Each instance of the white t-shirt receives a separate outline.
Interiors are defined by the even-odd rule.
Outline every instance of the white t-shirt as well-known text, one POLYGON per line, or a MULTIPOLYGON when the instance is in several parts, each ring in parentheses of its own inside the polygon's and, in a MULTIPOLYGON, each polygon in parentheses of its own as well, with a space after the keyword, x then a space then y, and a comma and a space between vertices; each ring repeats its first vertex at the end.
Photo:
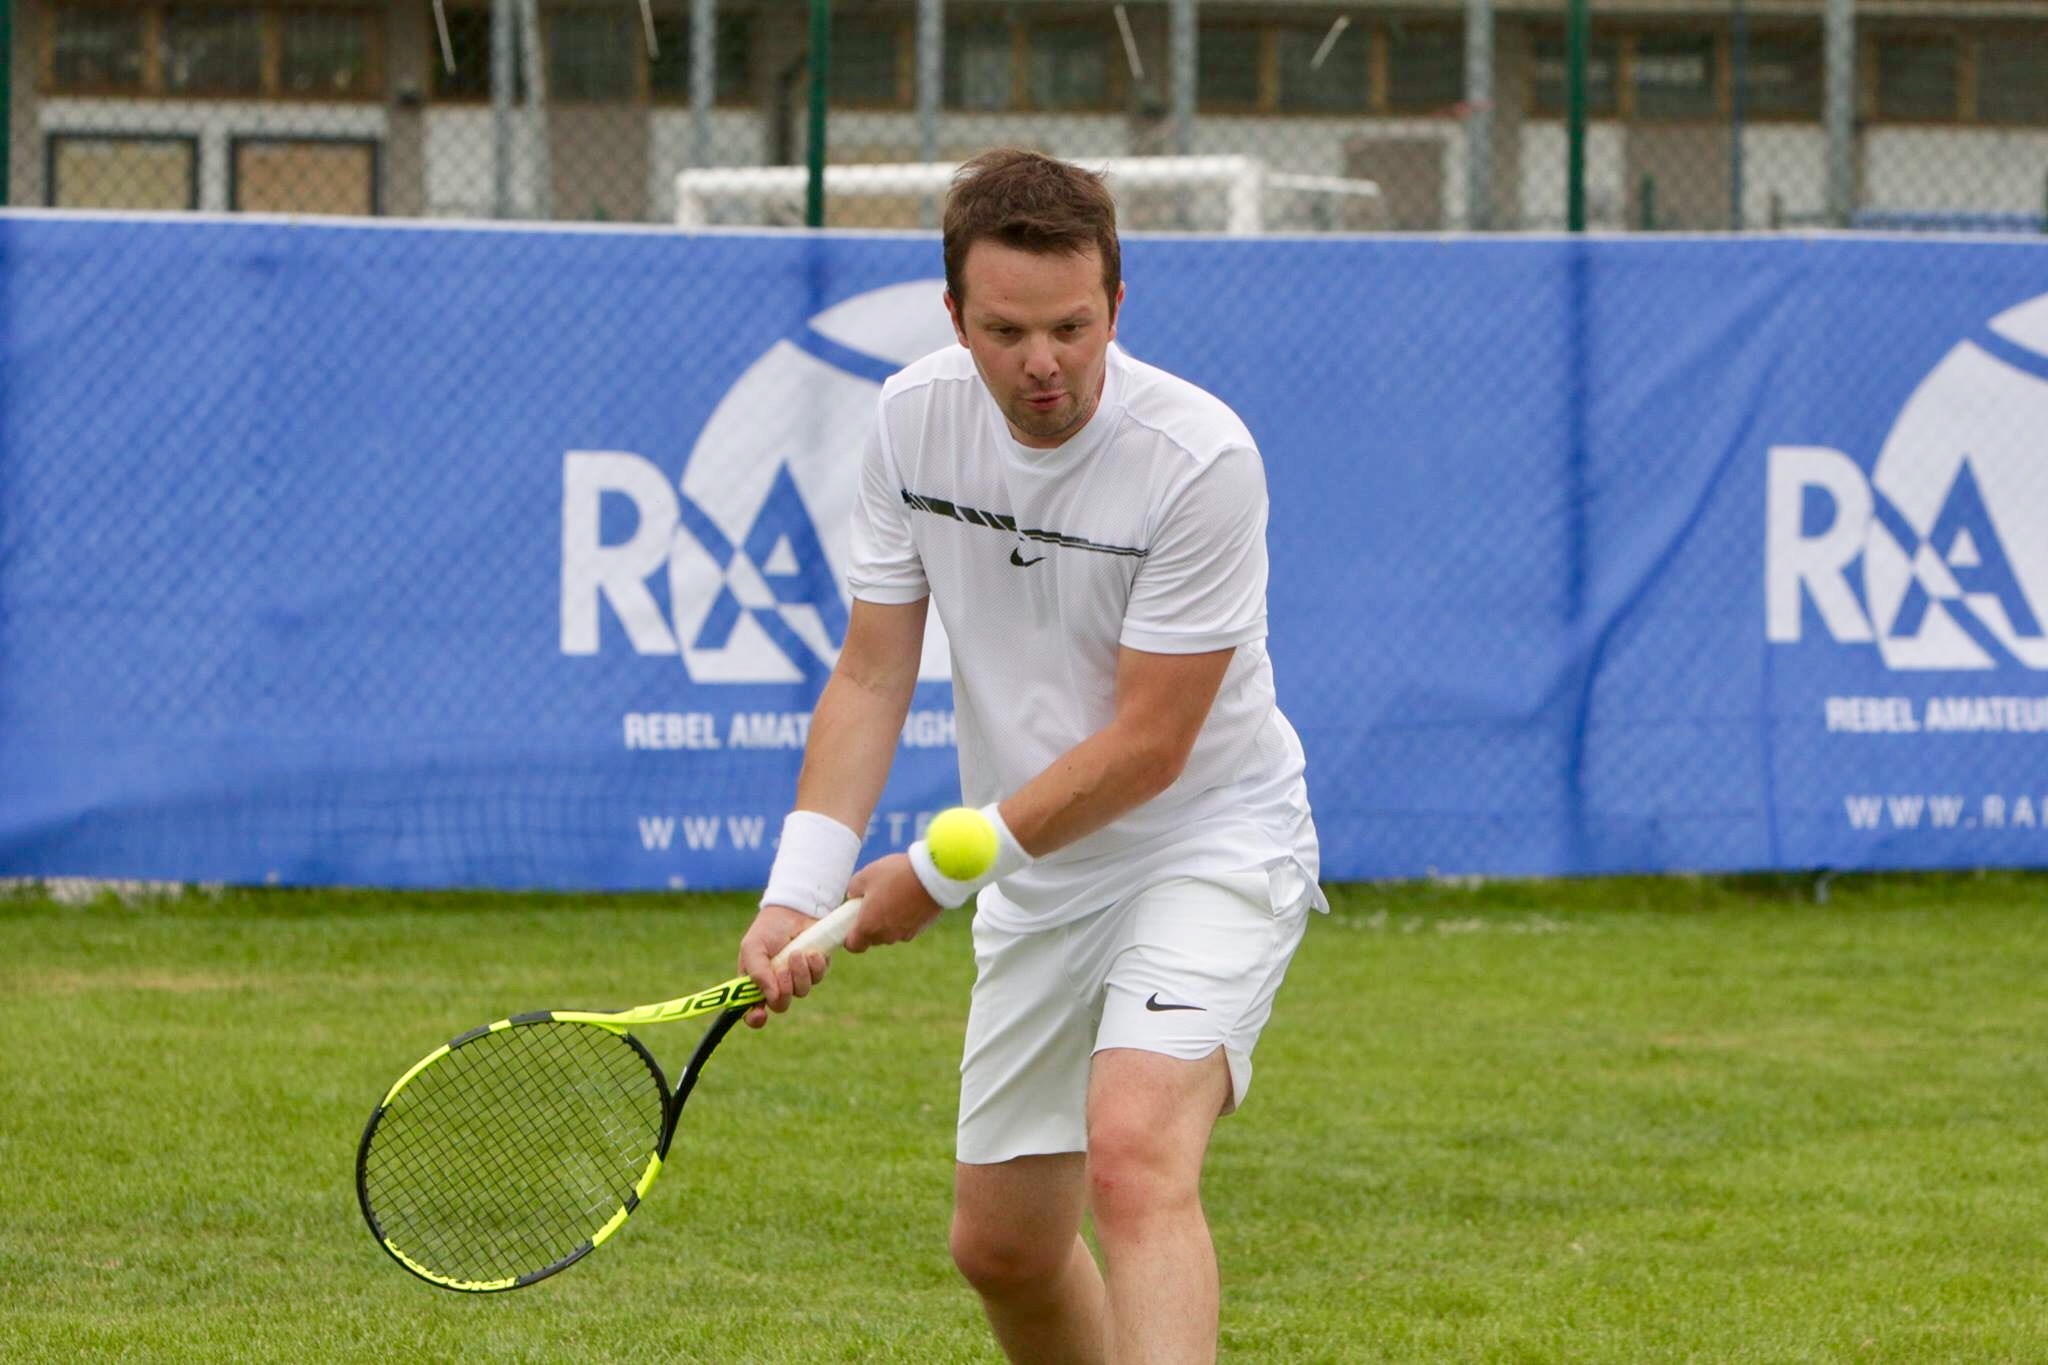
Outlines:
POLYGON ((886 605, 932 598, 950 640, 962 796, 968 806, 1004 799, 1114 717, 1119 646, 1168 655, 1236 649, 1183 773, 1163 794, 982 893, 977 912, 1009 930, 1045 928, 1085 915, 1168 878, 1270 868, 1279 894, 1313 895, 1320 862, 1298 738, 1278 708, 1266 646, 1267 496, 1261 459, 1247 428, 1221 400, 1110 346, 1100 404, 1083 428, 1054 450, 1018 444, 964 347, 942 349, 888 379, 866 450, 852 532, 849 580, 856 599, 886 605))

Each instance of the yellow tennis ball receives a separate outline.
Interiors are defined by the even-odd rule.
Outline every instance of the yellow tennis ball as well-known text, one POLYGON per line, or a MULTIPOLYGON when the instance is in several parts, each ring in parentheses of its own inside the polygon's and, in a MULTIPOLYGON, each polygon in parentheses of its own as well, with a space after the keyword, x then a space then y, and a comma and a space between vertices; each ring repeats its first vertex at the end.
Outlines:
POLYGON ((994 864, 998 849, 997 834, 991 822, 976 809, 955 806, 935 816, 926 829, 925 839, 934 864, 943 875, 956 881, 971 882, 985 875, 994 864))

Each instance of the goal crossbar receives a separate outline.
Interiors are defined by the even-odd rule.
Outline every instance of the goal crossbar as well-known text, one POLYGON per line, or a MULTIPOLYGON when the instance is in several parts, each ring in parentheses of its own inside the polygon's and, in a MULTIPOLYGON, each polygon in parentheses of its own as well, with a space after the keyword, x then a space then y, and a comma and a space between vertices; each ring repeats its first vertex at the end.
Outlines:
MULTIPOLYGON (((1272 190, 1291 190, 1368 199, 1378 199, 1380 190, 1373 181, 1274 172, 1255 156, 1077 158, 1077 163, 1106 176, 1112 187, 1221 189, 1226 207, 1226 232, 1250 235, 1263 230, 1265 194, 1272 190)), ((711 200, 722 196, 762 200, 801 199, 807 184, 808 171, 799 165, 688 169, 677 174, 675 224, 683 229, 708 226, 711 200)), ((922 163, 828 165, 824 171, 824 191, 831 197, 942 195, 958 170, 958 163, 922 163)))

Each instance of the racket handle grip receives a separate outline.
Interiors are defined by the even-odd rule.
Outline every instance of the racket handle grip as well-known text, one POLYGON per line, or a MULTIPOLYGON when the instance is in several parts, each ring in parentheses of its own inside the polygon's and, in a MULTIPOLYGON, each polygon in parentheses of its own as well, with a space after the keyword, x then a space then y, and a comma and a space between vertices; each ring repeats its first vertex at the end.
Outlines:
POLYGON ((858 899, 851 899, 804 930, 773 958, 774 965, 779 968, 795 953, 814 951, 830 953, 842 945, 858 916, 862 902, 858 899))

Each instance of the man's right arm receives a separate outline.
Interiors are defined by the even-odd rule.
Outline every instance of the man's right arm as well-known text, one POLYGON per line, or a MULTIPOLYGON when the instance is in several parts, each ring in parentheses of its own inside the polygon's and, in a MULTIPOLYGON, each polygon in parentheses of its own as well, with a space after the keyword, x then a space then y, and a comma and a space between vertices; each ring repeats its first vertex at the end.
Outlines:
MULTIPOLYGON (((857 834, 864 832, 884 787, 916 684, 928 607, 927 598, 886 606, 855 599, 840 657, 814 711, 794 808, 825 816, 857 834)), ((741 943, 739 968, 760 985, 769 1009, 785 1011, 791 997, 802 997, 825 972, 824 954, 802 954, 780 970, 771 968, 769 959, 814 920, 800 909, 765 903, 741 943)), ((765 1010, 751 1010, 747 1022, 756 1027, 765 1022, 765 1010)))

